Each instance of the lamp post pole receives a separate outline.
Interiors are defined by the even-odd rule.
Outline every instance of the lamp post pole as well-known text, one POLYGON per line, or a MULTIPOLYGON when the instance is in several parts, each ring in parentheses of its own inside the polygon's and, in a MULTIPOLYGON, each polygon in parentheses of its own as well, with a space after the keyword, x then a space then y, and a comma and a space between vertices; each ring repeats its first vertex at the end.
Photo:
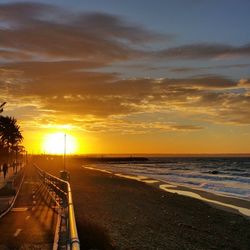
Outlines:
POLYGON ((64 172, 66 169, 66 134, 64 134, 64 172))
POLYGON ((27 166, 28 160, 28 152, 29 151, 25 150, 25 166, 27 166))
POLYGON ((69 181, 70 177, 69 171, 68 173, 66 170, 66 134, 64 134, 64 149, 63 160, 64 170, 62 171, 60 171, 61 180, 62 179, 66 181, 69 181))

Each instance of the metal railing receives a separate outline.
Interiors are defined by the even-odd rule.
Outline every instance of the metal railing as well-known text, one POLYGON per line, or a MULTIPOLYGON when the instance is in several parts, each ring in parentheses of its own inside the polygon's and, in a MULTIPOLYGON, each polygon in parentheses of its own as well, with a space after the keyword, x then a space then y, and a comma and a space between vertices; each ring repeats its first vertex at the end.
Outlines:
POLYGON ((52 195, 56 196, 54 197, 57 202, 65 212, 67 232, 67 248, 72 250, 76 250, 80 249, 80 242, 78 236, 75 218, 72 194, 71 188, 69 182, 65 181, 46 172, 39 168, 38 166, 34 165, 37 171, 39 177, 42 182, 47 188, 52 195))

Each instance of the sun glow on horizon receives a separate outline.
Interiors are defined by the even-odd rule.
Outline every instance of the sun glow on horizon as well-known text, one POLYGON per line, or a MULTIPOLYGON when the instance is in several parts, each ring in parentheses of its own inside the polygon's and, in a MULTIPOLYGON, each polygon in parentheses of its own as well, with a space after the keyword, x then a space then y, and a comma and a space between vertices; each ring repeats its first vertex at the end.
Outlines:
MULTIPOLYGON (((58 133, 53 133, 45 135, 43 140, 42 149, 43 147, 43 152, 49 154, 64 154, 65 140, 65 134, 62 132, 56 132, 58 133)), ((73 135, 66 134, 66 154, 71 154, 76 153, 77 149, 77 145, 75 137, 71 136, 73 135)))

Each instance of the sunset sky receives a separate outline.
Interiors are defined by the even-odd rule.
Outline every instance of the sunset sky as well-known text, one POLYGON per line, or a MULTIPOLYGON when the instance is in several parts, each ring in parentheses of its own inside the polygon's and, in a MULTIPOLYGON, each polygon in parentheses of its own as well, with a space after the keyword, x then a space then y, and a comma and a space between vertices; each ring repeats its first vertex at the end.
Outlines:
POLYGON ((250 153, 250 0, 244 0, 125 0, 91 0, 37 1, 29 2, 0 0, 0 102, 7 102, 3 115, 9 115, 17 118, 25 139, 24 144, 30 153, 45 153, 44 138, 53 133, 65 133, 75 139, 78 153, 88 154, 123 153, 133 154, 140 153, 250 153))

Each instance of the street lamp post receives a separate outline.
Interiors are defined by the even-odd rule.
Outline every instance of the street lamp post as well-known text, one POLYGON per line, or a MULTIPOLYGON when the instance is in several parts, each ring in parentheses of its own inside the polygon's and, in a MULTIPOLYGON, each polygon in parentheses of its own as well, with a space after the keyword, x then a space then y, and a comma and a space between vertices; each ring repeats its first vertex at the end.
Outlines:
POLYGON ((25 150, 25 166, 27 166, 28 160, 28 152, 29 151, 25 150))
POLYGON ((66 134, 64 134, 64 146, 63 161, 63 169, 64 170, 60 171, 60 175, 61 179, 66 180, 64 181, 69 181, 70 177, 70 175, 68 171, 66 171, 66 147, 67 149, 66 144, 66 134))
POLYGON ((64 134, 64 171, 66 171, 66 134, 64 134))

